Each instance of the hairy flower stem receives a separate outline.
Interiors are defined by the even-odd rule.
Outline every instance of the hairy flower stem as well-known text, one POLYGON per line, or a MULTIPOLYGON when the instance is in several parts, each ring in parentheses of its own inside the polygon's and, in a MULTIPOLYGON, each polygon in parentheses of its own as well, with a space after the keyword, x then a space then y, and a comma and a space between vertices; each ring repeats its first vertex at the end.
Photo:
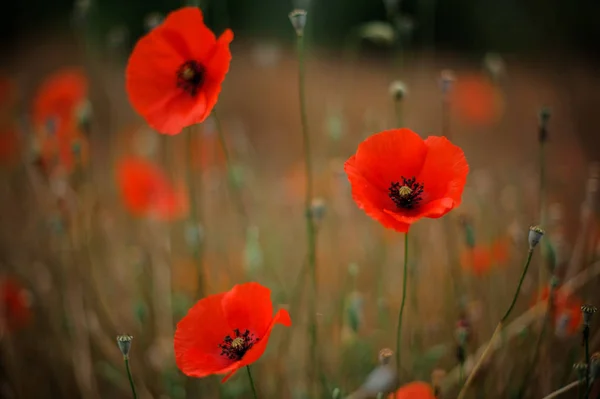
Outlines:
POLYGON ((254 399, 258 399, 258 397, 254 381, 251 373, 250 366, 246 366, 247 373, 251 387, 253 394, 254 399))
POLYGON ((532 259, 533 249, 529 249, 527 259, 520 278, 517 288, 510 305, 506 312, 499 322, 482 355, 475 365, 461 390, 458 395, 457 399, 464 399, 470 386, 478 371, 492 349, 493 346, 497 337, 501 331, 504 324, 513 310, 520 292, 522 285, 532 259))
POLYGON ((312 292, 309 296, 309 331, 310 343, 309 356, 311 367, 309 367, 309 379, 314 380, 314 376, 318 375, 317 342, 316 307, 318 291, 317 286, 316 243, 316 229, 313 218, 311 216, 311 204, 313 196, 312 163, 306 104, 305 85, 305 65, 304 36, 301 34, 297 34, 297 52, 299 67, 298 83, 299 87, 299 94, 300 112, 304 150, 305 171, 306 177, 305 207, 308 259, 312 292))
POLYGON ((402 325, 403 316, 406 298, 407 287, 408 267, 408 232, 406 232, 404 236, 404 245, 405 249, 404 256, 403 281, 402 296, 399 314, 398 319, 397 336, 396 349, 396 362, 398 373, 399 380, 401 381, 400 370, 401 372, 401 347, 402 325))
POLYGON ((130 370, 129 361, 129 356, 124 356, 124 361, 130 385, 132 391, 133 399, 137 399, 137 394, 135 386, 132 375, 130 370))
POLYGON ((248 217, 243 202, 242 195, 235 176, 235 172, 225 138, 224 130, 221 122, 218 116, 216 109, 214 109, 213 114, 218 134, 219 142, 225 158, 228 177, 228 182, 234 198, 235 205, 238 209, 238 213, 242 216, 246 225, 248 224, 248 217))

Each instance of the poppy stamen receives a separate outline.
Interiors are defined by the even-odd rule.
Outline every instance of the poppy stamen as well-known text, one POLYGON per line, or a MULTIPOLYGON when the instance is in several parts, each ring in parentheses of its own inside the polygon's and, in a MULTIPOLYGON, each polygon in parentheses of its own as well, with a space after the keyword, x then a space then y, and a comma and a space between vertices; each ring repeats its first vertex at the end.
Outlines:
POLYGON ((177 87, 182 89, 187 92, 190 96, 195 97, 203 84, 205 79, 205 66, 194 60, 189 60, 182 64, 177 71, 177 87))
POLYGON ((242 334, 238 329, 234 329, 235 337, 233 338, 229 335, 226 336, 221 344, 219 344, 219 348, 221 348, 221 355, 235 361, 241 360, 247 351, 252 348, 255 343, 259 341, 259 339, 254 337, 249 330, 245 330, 242 334))
POLYGON ((423 188, 424 184, 416 182, 415 176, 409 179, 402 177, 402 182, 392 182, 389 188, 389 196, 398 208, 408 209, 412 209, 417 206, 422 199, 423 188))

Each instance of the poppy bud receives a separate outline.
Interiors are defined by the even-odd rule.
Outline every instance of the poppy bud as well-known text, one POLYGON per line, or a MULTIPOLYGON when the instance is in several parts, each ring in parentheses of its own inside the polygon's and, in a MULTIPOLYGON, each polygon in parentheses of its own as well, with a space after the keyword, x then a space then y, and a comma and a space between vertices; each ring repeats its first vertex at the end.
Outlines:
POLYGON ((442 70, 440 76, 440 88, 443 95, 445 95, 449 94, 449 93, 452 88, 452 86, 456 79, 455 76, 454 72, 450 70, 442 70))
POLYGON ((544 230, 542 229, 538 226, 531 226, 529 230, 529 234, 528 239, 530 250, 531 252, 540 241, 544 234, 544 230))
POLYGON ((289 18, 292 25, 296 32, 297 36, 303 36, 305 27, 307 20, 307 14, 306 10, 296 9, 289 14, 289 18))
POLYGON ((320 221, 324 218, 326 210, 326 206, 325 201, 321 198, 316 198, 312 200, 310 209, 309 214, 308 216, 313 218, 316 222, 320 221))
POLYGON ((119 348, 125 359, 128 359, 131 347, 133 336, 127 335, 120 335, 115 339, 117 339, 117 343, 119 348))
POLYGON ((583 321, 584 325, 589 326, 591 322, 591 319, 594 313, 597 312, 597 308, 595 306, 587 304, 581 305, 581 309, 583 317, 583 321))
POLYGON ((391 83, 389 87, 389 92, 392 97, 395 101, 400 101, 404 99, 408 92, 406 85, 402 81, 396 80, 391 83))
POLYGON ((573 365, 573 369, 577 372, 579 380, 580 379, 581 380, 585 379, 585 376, 588 368, 587 364, 582 362, 578 362, 573 365))
POLYGON ((549 109, 546 107, 544 107, 540 110, 539 115, 539 139, 540 143, 544 143, 547 139, 548 134, 547 129, 548 122, 551 114, 549 109))

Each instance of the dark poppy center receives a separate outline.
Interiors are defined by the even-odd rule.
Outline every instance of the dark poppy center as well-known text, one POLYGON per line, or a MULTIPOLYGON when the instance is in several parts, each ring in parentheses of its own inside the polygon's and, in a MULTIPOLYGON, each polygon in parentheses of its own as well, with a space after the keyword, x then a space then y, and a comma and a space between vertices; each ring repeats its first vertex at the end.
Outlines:
POLYGON ((234 329, 234 337, 227 335, 219 346, 221 349, 221 356, 225 356, 231 360, 237 361, 242 359, 245 354, 260 339, 256 338, 247 329, 241 334, 239 329, 234 329))
POLYGON ((177 87, 182 89, 193 97, 197 95, 205 80, 205 73, 206 71, 203 65, 194 60, 188 60, 180 66, 177 72, 177 87))
POLYGON ((412 209, 419 205, 419 203, 422 199, 423 188, 423 184, 417 182, 415 176, 409 179, 402 177, 402 182, 392 182, 389 188, 389 196, 398 208, 407 209, 412 209))

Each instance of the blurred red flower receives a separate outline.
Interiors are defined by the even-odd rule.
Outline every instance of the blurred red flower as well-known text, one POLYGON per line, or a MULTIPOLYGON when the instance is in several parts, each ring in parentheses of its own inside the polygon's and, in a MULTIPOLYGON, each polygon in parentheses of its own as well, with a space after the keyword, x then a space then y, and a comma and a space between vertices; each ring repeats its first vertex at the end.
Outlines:
POLYGON ((496 240, 490 245, 477 245, 472 248, 468 248, 463 251, 461 255, 461 264, 464 270, 468 270, 477 276, 481 276, 486 275, 494 264, 499 265, 503 264, 508 260, 509 254, 509 244, 507 240, 502 238, 496 240))
POLYGON ((432 388, 429 384, 422 382, 412 382, 402 386, 397 390, 395 394, 389 395, 388 399, 437 399, 432 388))
POLYGON ((48 129, 59 136, 70 133, 71 129, 68 128, 74 119, 79 108, 83 105, 87 98, 88 92, 88 82, 87 77, 81 68, 66 68, 58 71, 48 77, 38 90, 35 96, 33 106, 33 121, 37 130, 41 127, 48 129))
POLYGON ((18 330, 28 325, 32 317, 30 305, 26 291, 17 280, 10 278, 0 278, 0 296, 1 300, 0 317, 0 332, 5 330, 10 332, 18 330))
POLYGON ((390 130, 375 134, 359 144, 356 154, 347 160, 344 167, 352 187, 352 196, 359 207, 386 227, 401 232, 407 232, 411 224, 424 217, 439 218, 461 204, 461 198, 469 168, 462 150, 443 137, 429 137, 425 140, 411 130, 403 128, 390 130))
POLYGON ((127 209, 132 215, 142 217, 152 217, 162 220, 170 221, 182 217, 187 213, 188 207, 187 198, 183 189, 175 190, 164 172, 156 165, 144 159, 135 157, 122 159, 117 168, 118 182, 123 200, 127 209))
POLYGON ((450 100, 452 105, 452 109, 460 120, 472 125, 485 126, 493 124, 500 118, 503 108, 503 103, 501 94, 499 90, 490 80, 483 76, 477 75, 460 76, 455 83, 450 95, 450 100))
POLYGON ((214 374, 226 374, 222 382, 230 378, 237 370, 258 360, 265 351, 272 329, 276 323, 291 327, 291 319, 287 310, 281 309, 273 316, 273 308, 269 289, 257 283, 251 282, 234 286, 230 291, 206 297, 197 302, 183 319, 178 323, 174 339, 174 346, 177 365, 184 374, 194 377, 203 377, 214 374))
POLYGON ((209 115, 217 101, 221 86, 229 67, 231 56, 229 45, 233 38, 233 32, 228 29, 217 39, 214 34, 204 23, 201 11, 195 7, 185 7, 169 14, 164 22, 138 41, 129 59, 126 72, 126 87, 131 104, 138 113, 143 116, 151 127, 164 134, 179 134, 183 128, 204 121, 209 115))
MULTIPOLYGON (((554 290, 552 307, 554 328, 556 333, 561 336, 569 336, 578 333, 583 321, 583 316, 581 310, 583 304, 582 300, 563 289, 558 288, 554 290)), ((542 303, 547 303, 551 289, 547 287, 541 291, 541 296, 537 295, 533 300, 533 304, 537 303, 540 298, 542 303)))

